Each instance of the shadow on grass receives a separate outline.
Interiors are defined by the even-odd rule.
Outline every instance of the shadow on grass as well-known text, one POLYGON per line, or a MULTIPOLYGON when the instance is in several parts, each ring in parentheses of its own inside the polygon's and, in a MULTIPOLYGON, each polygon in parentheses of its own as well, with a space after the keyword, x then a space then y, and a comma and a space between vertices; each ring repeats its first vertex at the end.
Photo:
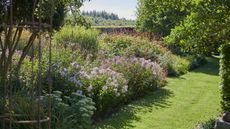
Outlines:
POLYGON ((200 73, 208 74, 211 75, 218 76, 219 74, 219 59, 214 57, 210 57, 208 58, 207 59, 207 63, 204 65, 194 70, 193 72, 200 73))
POLYGON ((104 121, 103 121, 94 128, 99 129, 120 129, 124 127, 133 128, 133 125, 130 123, 134 121, 139 121, 140 119, 139 117, 135 115, 137 111, 140 112, 147 113, 152 111, 152 109, 159 109, 166 108, 170 107, 171 103, 168 101, 167 100, 168 98, 173 96, 173 93, 170 91, 166 89, 163 88, 151 93, 140 99, 135 101, 121 109, 118 113, 116 113, 110 118, 104 121))

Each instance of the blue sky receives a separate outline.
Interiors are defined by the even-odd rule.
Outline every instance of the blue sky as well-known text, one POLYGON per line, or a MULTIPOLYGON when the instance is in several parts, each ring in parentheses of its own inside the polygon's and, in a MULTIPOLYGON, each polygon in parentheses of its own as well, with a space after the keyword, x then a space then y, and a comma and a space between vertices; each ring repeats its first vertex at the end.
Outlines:
POLYGON ((83 8, 82 6, 81 10, 88 11, 94 10, 101 11, 105 10, 106 11, 111 13, 112 12, 119 15, 120 18, 124 18, 123 17, 127 19, 134 19, 136 18, 136 14, 137 0, 93 0, 89 2, 85 2, 83 8))

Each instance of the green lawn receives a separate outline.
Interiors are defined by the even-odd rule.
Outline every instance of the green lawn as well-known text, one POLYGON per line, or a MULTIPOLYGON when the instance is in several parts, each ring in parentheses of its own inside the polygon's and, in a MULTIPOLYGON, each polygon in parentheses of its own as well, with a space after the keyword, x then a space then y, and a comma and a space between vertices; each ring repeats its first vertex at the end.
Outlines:
POLYGON ((95 128, 98 129, 193 129, 198 123, 207 121, 218 116, 220 112, 220 93, 219 84, 220 80, 218 76, 218 61, 214 59, 209 59, 208 64, 205 65, 196 70, 189 73, 178 78, 168 78, 168 85, 164 88, 153 93, 124 107, 119 112, 115 114, 110 118, 97 124, 95 128))

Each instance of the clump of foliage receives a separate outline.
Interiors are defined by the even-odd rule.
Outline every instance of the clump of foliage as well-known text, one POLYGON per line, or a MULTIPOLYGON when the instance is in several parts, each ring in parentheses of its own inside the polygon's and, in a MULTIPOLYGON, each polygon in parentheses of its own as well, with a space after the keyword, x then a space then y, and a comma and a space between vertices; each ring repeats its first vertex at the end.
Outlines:
POLYGON ((87 29, 83 27, 79 27, 65 26, 53 36, 56 43, 62 46, 64 46, 64 48, 70 48, 73 50, 80 50, 83 55, 85 56, 89 55, 96 56, 98 49, 98 44, 97 37, 99 36, 99 32, 95 29, 87 29))
POLYGON ((172 54, 169 52, 166 53, 158 56, 158 59, 162 67, 163 66, 166 70, 167 68, 168 74, 169 75, 174 76, 178 76, 182 74, 184 74, 188 72, 190 68, 190 64, 189 60, 188 60, 185 58, 183 58, 179 56, 172 54))
POLYGON ((230 111, 230 52, 229 54, 230 50, 230 44, 224 44, 221 48, 221 58, 220 65, 221 63, 220 73, 222 80, 222 84, 221 82, 222 86, 222 109, 225 111, 230 111))
MULTIPOLYGON (((53 109, 52 110, 52 122, 53 128, 58 129, 70 129, 74 128, 83 129, 91 129, 92 127, 92 117, 95 110, 94 103, 92 100, 92 99, 77 93, 73 93, 69 96, 63 96, 62 92, 58 91, 54 91, 54 92, 55 93, 51 94, 52 104, 53 109)), ((44 108, 45 106, 47 110, 48 109, 48 105, 49 96, 51 96, 47 94, 41 98, 44 104, 44 108)))

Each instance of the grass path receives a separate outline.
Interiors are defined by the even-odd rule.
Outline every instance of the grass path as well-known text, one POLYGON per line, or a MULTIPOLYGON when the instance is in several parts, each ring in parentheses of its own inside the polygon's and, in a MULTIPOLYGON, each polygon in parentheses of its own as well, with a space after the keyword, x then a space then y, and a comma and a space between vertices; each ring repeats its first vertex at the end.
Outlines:
POLYGON ((164 88, 153 93, 124 107, 119 112, 115 114, 110 118, 96 125, 95 129, 193 129, 198 123, 207 121, 219 115, 220 109, 220 96, 219 87, 218 66, 218 61, 214 59, 209 59, 208 64, 205 65, 196 70, 189 73, 178 78, 168 78, 168 85, 164 88))

